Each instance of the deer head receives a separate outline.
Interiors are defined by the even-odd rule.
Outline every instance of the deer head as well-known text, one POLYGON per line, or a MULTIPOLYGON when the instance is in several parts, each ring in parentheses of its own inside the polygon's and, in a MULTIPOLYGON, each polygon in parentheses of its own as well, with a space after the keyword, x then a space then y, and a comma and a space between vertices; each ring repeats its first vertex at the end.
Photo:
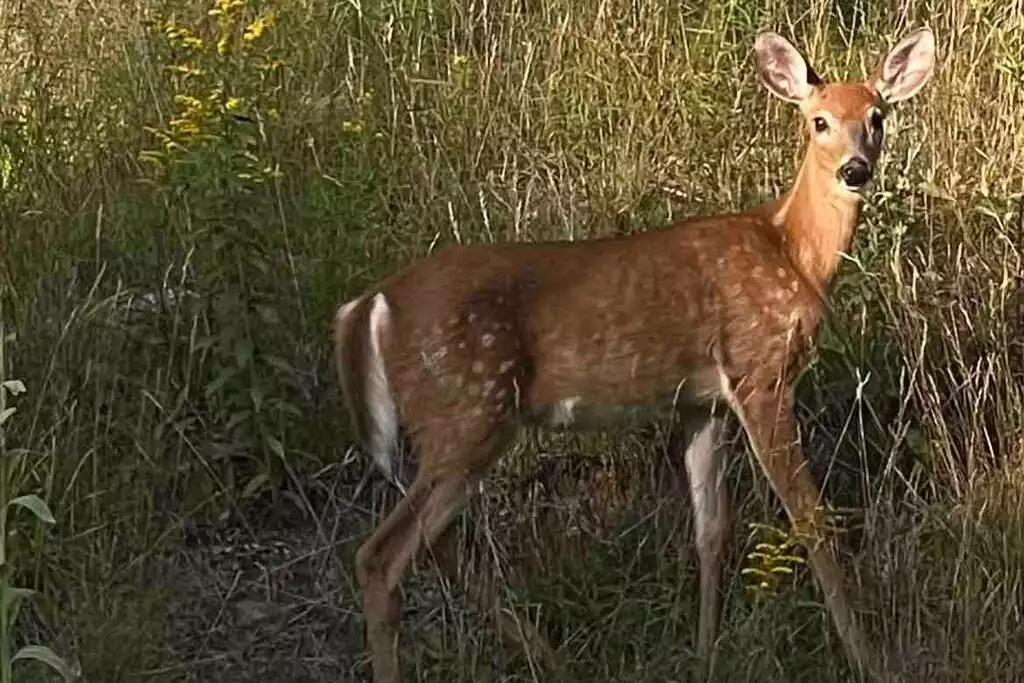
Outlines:
POLYGON ((935 41, 933 33, 926 27, 908 34, 890 51, 870 78, 861 82, 829 84, 820 77, 793 45, 784 38, 772 32, 763 33, 756 39, 755 48, 759 76, 768 90, 780 99, 797 105, 804 117, 810 138, 807 161, 818 171, 824 173, 834 180, 834 189, 841 194, 856 195, 871 179, 882 148, 885 118, 891 104, 910 98, 922 88, 932 75, 935 63, 935 41))

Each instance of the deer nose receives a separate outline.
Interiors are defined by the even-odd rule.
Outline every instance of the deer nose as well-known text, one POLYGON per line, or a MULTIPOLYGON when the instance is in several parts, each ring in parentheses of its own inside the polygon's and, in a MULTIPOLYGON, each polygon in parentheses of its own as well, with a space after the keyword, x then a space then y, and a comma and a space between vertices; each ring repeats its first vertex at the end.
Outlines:
POLYGON ((871 180, 872 174, 872 169, 864 159, 855 157, 847 161, 839 170, 837 175, 850 189, 858 189, 864 186, 871 180))

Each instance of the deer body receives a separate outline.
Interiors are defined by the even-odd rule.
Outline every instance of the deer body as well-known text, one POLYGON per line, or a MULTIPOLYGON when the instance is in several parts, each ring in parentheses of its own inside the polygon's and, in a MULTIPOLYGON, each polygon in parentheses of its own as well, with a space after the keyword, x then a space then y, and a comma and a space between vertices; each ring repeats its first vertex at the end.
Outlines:
MULTIPOLYGON (((404 498, 356 556, 376 682, 401 680, 397 646, 399 584, 410 560, 425 544, 443 549, 448 523, 521 425, 537 425, 552 429, 599 429, 677 413, 683 424, 683 456, 689 477, 701 569, 699 653, 709 659, 718 629, 728 501, 723 478, 722 417, 713 406, 723 404, 738 416, 762 468, 793 522, 813 530, 820 526, 819 495, 795 443, 791 384, 804 366, 841 253, 850 246, 862 202, 857 190, 869 180, 882 145, 881 116, 886 103, 912 96, 929 77, 934 59, 934 40, 927 30, 907 36, 887 57, 874 83, 824 85, 789 42, 773 34, 763 34, 755 45, 761 78, 773 93, 802 107, 813 139, 790 192, 747 213, 689 219, 665 230, 591 241, 449 247, 407 267, 366 294, 338 309, 335 324, 336 362, 354 425, 380 468, 398 481, 397 442, 403 433, 418 451, 418 471, 404 498)), ((847 603, 844 577, 828 543, 808 545, 808 556, 852 664, 869 670, 877 662, 847 603)), ((536 633, 524 636, 544 650, 536 633)))
POLYGON ((419 262, 382 284, 378 292, 388 304, 387 331, 381 334, 383 363, 394 383, 397 408, 407 429, 456 414, 475 420, 510 420, 551 428, 598 429, 656 417, 678 403, 705 403, 720 395, 720 363, 729 377, 747 375, 766 363, 766 353, 787 354, 794 340, 788 338, 797 322, 809 333, 816 327, 819 305, 815 289, 796 271, 781 246, 782 234, 765 218, 753 214, 685 222, 667 230, 580 243, 452 247, 419 262), (412 300, 404 293, 415 291, 415 305, 403 306, 412 300))

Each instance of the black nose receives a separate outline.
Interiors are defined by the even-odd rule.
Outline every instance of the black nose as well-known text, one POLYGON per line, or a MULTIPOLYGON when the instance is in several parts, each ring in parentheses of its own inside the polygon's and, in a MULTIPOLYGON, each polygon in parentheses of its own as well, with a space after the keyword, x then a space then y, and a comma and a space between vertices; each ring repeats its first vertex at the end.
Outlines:
POLYGON ((870 181, 872 176, 872 170, 865 160, 858 158, 853 158, 848 161, 839 169, 838 174, 839 178, 851 189, 857 189, 862 187, 870 181))

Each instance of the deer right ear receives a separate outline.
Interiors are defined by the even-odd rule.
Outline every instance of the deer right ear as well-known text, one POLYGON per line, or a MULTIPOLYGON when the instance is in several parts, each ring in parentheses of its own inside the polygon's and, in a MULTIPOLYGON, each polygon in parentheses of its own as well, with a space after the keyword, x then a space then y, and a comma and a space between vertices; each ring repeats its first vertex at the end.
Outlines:
POLYGON ((757 37, 754 48, 756 56, 758 74, 767 89, 782 100, 792 103, 799 103, 807 99, 812 93, 815 86, 823 84, 821 80, 794 46, 783 37, 772 32, 764 32, 757 37))
POLYGON ((936 44, 934 35, 929 28, 921 28, 903 38, 890 52, 882 63, 875 81, 875 89, 883 99, 890 103, 898 102, 912 97, 925 85, 932 75, 936 59, 936 44))

